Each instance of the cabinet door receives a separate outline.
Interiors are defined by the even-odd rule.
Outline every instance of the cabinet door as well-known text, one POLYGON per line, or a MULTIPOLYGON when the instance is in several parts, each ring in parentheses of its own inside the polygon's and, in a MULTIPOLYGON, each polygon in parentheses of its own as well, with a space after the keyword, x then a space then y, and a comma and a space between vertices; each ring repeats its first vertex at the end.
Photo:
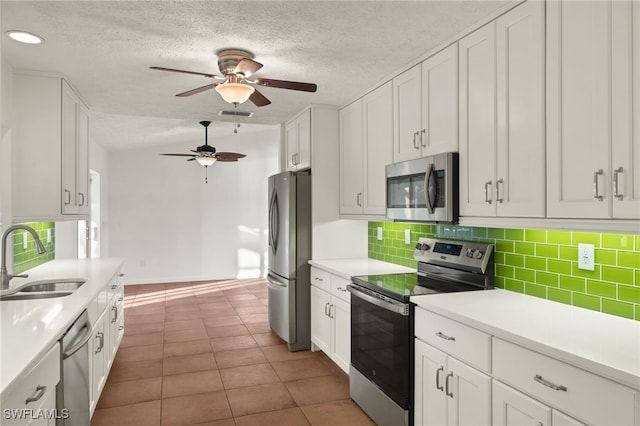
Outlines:
POLYGON ((393 79, 393 94, 394 110, 393 163, 421 157, 420 146, 421 114, 420 110, 421 106, 421 65, 417 65, 393 79))
POLYGON ((328 315, 330 304, 330 294, 311 285, 311 340, 318 348, 327 354, 331 355, 331 319, 328 315))
POLYGON ((414 425, 426 425, 441 426, 447 424, 447 398, 444 392, 447 356, 443 353, 419 340, 415 338, 415 368, 414 375, 415 381, 414 404, 415 408, 414 413, 414 425))
POLYGON ((286 166, 286 170, 295 171, 297 166, 298 148, 298 128, 297 123, 295 120, 285 126, 285 146, 286 166))
POLYGON ((93 328, 93 338, 90 344, 92 362, 91 369, 91 385, 90 389, 91 413, 95 410, 100 394, 104 386, 106 379, 106 367, 108 339, 108 330, 106 324, 107 313, 103 312, 101 316, 95 324, 93 328))
POLYGON ((574 419, 556 410, 552 410, 552 426, 586 426, 585 424, 574 419))
POLYGON ((508 12, 496 20, 497 72, 497 121, 498 125, 497 140, 496 182, 494 187, 497 216, 545 217, 545 179, 546 167, 545 144, 545 47, 544 2, 529 1, 508 12))
POLYGON ((612 5, 612 17, 615 30, 612 34, 612 120, 612 190, 613 218, 640 219, 640 6, 639 2, 621 1, 614 1, 612 5))
POLYGON ((301 170, 311 167, 311 110, 307 110, 297 118, 298 133, 298 155, 296 169, 301 170))
POLYGON ((90 209, 89 200, 89 155, 88 151, 89 145, 89 115, 87 110, 82 104, 78 104, 77 109, 77 121, 76 160, 76 192, 78 213, 83 214, 89 214, 90 209))
POLYGON ((529 426, 551 425, 551 408, 534 400, 519 392, 493 379, 493 425, 498 426, 529 426))
POLYGON ((609 148, 612 128, 610 91, 611 83, 611 1, 580 2, 560 0, 547 3, 547 118, 547 162, 548 166, 547 189, 548 217, 608 218, 611 192, 606 183, 611 181, 610 156, 609 148))
POLYGON ((392 164, 393 113, 392 84, 389 82, 363 97, 362 105, 364 124, 364 144, 366 156, 364 167, 364 181, 363 210, 364 214, 385 215, 386 211, 386 165, 392 164))
POLYGON ((459 41, 460 125, 459 165, 460 169, 460 214, 475 216, 495 216, 495 204, 493 198, 495 187, 495 155, 496 137, 495 114, 496 97, 495 82, 495 23, 491 22, 459 41))
POLYGON ((420 140, 422 151, 420 155, 424 156, 447 152, 458 152, 458 47, 456 43, 422 62, 422 126, 420 140))
POLYGON ((77 177, 76 173, 77 163, 77 154, 78 116, 77 108, 79 104, 79 100, 67 83, 63 79, 62 84, 62 195, 62 214, 73 214, 77 213, 78 200, 77 187, 77 177))
POLYGON ((362 121, 362 100, 358 100, 339 111, 340 130, 340 214, 361 214, 363 210, 363 171, 364 165, 362 121))
POLYGON ((448 425, 453 426, 469 425, 480 426, 491 426, 491 381, 490 377, 473 368, 462 363, 453 358, 449 357, 447 365, 448 371, 447 375, 451 375, 449 380, 451 384, 448 401, 448 425))
POLYGON ((331 301, 332 302, 330 314, 332 318, 333 336, 333 348, 331 356, 334 362, 348 374, 350 363, 350 349, 351 329, 350 304, 332 296, 331 301))

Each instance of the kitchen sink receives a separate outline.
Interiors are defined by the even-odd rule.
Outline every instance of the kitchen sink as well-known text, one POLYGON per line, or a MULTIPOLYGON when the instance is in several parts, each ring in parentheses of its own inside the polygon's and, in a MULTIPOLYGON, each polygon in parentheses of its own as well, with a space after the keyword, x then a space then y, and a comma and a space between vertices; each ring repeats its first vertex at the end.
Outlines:
POLYGON ((63 297, 71 295, 76 290, 82 286, 87 280, 79 278, 67 278, 65 279, 55 279, 35 281, 23 284, 17 288, 0 292, 0 301, 19 300, 44 299, 63 297))
POLYGON ((61 297, 67 296, 72 294, 72 292, 56 292, 34 293, 28 293, 19 292, 12 294, 8 295, 0 296, 0 301, 23 300, 41 299, 45 299, 61 297))
POLYGON ((62 280, 48 281, 33 283, 28 284, 20 288, 19 292, 66 292, 70 293, 76 290, 86 282, 85 280, 78 280, 74 279, 72 280, 62 280))

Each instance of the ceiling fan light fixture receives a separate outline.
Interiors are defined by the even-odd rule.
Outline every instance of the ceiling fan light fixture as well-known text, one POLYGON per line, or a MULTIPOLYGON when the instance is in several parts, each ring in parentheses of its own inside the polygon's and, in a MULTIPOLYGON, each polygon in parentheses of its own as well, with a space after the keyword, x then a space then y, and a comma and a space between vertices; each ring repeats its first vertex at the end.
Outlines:
POLYGON ((216 86, 215 89, 222 97, 226 102, 234 104, 240 104, 246 102, 256 89, 249 85, 241 83, 234 83, 230 82, 222 84, 216 86))
POLYGON ((207 167, 212 165, 216 162, 216 158, 211 156, 200 156, 195 158, 196 161, 201 165, 207 167))

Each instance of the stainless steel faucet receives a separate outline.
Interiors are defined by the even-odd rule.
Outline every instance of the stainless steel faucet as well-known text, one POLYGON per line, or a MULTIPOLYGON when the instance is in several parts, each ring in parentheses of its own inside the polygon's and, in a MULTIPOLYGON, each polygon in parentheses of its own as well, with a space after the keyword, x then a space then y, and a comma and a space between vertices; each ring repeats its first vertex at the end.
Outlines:
POLYGON ((9 274, 6 267, 6 255, 7 251, 6 242, 8 235, 15 230, 20 229, 27 231, 33 236, 37 253, 42 254, 46 252, 45 248, 34 229, 26 225, 18 224, 9 227, 2 233, 2 255, 0 267, 1 280, 0 289, 3 290, 8 289, 10 280, 15 277, 26 278, 27 274, 17 275, 9 274))

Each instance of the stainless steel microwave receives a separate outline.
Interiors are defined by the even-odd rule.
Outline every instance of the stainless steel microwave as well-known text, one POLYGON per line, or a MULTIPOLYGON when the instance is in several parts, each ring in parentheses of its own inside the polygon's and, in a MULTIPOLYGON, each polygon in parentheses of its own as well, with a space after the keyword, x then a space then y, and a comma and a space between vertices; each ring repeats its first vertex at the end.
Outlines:
POLYGON ((387 218, 399 221, 415 221, 453 223, 457 223, 459 212, 458 153, 444 153, 436 155, 393 164, 386 166, 386 213, 387 218))

